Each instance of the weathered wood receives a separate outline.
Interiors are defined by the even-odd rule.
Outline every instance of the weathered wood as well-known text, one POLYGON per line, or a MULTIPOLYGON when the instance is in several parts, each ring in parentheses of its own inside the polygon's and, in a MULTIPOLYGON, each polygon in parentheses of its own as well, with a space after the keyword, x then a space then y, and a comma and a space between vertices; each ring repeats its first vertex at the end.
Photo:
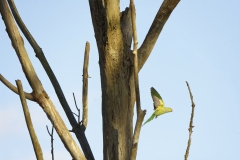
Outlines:
POLYGON ((47 60, 42 50, 29 31, 23 22, 18 12, 13 0, 8 0, 8 2, 14 17, 23 34, 24 34, 26 38, 34 50, 35 54, 36 52, 36 57, 38 58, 47 74, 53 86, 58 98, 71 125, 78 140, 87 159, 90 160, 94 160, 94 157, 85 134, 85 127, 82 126, 77 128, 78 124, 68 103, 67 102, 63 92, 59 83, 47 60))
POLYGON ((0 0, 0 8, 2 16, 2 18, 5 24, 7 33, 8 33, 10 40, 11 38, 12 45, 15 50, 20 62, 22 66, 23 71, 30 85, 33 90, 33 96, 38 104, 39 104, 47 115, 47 116, 52 123, 64 145, 74 159, 78 160, 82 159, 86 159, 85 158, 83 154, 73 139, 66 126, 49 97, 45 91, 31 63, 25 48, 24 46, 24 42, 20 34, 8 7, 6 0, 2 0, 1 2, 0 0))
POLYGON ((23 110, 25 119, 27 126, 31 139, 34 150, 37 160, 42 160, 44 159, 43 156, 41 147, 36 134, 33 126, 29 110, 27 104, 24 92, 23 93, 23 89, 22 84, 20 80, 16 80, 16 82, 18 89, 19 94, 22 105, 23 110))
POLYGON ((83 80, 82 97, 82 103, 83 109, 82 120, 82 124, 85 128, 86 129, 88 121, 88 77, 89 79, 88 71, 89 57, 90 47, 90 43, 88 42, 86 42, 85 50, 84 54, 84 58, 83 73, 83 80))
MULTIPOLYGON (((133 121, 133 113, 134 103, 136 99, 134 83, 134 64, 132 52, 130 49, 133 35, 132 24, 130 12, 130 9, 126 8, 124 12, 120 13, 119 0, 89 0, 91 15, 98 49, 102 91, 102 106, 103 128, 103 136, 104 160, 124 160, 130 158, 131 150, 133 145, 133 150, 137 150, 137 143, 133 143, 133 121)), ((143 45, 138 50, 138 70, 140 70, 150 54, 161 31, 170 14, 179 1, 180 0, 165 0, 160 8, 145 40, 143 45)), ((136 140, 139 138, 135 136, 136 140)))
POLYGON ((134 2, 133 0, 130 0, 131 16, 132 21, 133 39, 133 45, 134 51, 133 49, 134 61, 134 79, 136 98, 136 105, 137 119, 134 131, 133 137, 133 141, 130 158, 131 160, 135 160, 137 155, 138 144, 141 128, 141 127, 146 111, 141 109, 140 94, 139 83, 138 72, 139 74, 138 61, 138 42, 137 35, 136 18, 136 14, 134 2))
POLYGON ((133 35, 123 34, 121 29, 126 30, 125 26, 130 26, 131 20, 127 12, 122 13, 122 18, 120 13, 119 2, 118 0, 107 0, 103 1, 95 0, 89 0, 93 26, 94 26, 95 35, 98 47, 101 78, 102 94, 102 106, 103 128, 103 152, 105 160, 111 159, 120 160, 125 160, 129 158, 132 144, 133 130, 132 120, 133 116, 133 110, 135 99, 135 93, 133 71, 133 56, 129 44, 129 37, 132 38, 133 35))
POLYGON ((164 0, 156 15, 152 24, 144 40, 144 41, 139 49, 139 70, 141 69, 148 58, 153 49, 156 42, 164 26, 171 14, 174 9, 180 1, 181 0, 164 0))

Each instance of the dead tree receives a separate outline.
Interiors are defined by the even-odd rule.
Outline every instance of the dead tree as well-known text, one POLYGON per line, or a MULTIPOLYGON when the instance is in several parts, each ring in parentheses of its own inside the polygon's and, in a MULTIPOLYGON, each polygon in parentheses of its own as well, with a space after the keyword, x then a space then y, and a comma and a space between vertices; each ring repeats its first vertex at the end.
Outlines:
MULTIPOLYGON (((159 35, 172 12, 180 0, 164 0, 158 11, 154 20, 142 44, 138 46, 135 12, 133 0, 130 0, 130 5, 124 11, 120 11, 120 4, 119 0, 89 0, 92 22, 95 34, 99 56, 100 72, 101 76, 102 100, 103 134, 103 159, 108 160, 116 160, 136 159, 138 139, 145 112, 141 110, 140 101, 140 95, 138 83, 138 73, 141 69, 148 58, 157 40, 159 35), (134 106, 135 100, 137 105, 136 110, 137 116, 137 122, 133 130, 133 120, 134 106), (132 38, 133 42, 134 50, 131 50, 132 38)), ((32 93, 25 93, 25 97, 30 100, 35 101, 40 105, 52 123, 56 131, 66 148, 74 159, 94 159, 92 152, 85 135, 85 131, 87 124, 87 104, 83 102, 85 109, 83 115, 83 121, 79 124, 75 118, 66 100, 59 84, 44 55, 41 49, 28 30, 21 19, 14 4, 13 0, 0 0, 0 10, 7 32, 21 64, 26 77, 32 89, 32 93), (78 147, 70 134, 52 102, 43 87, 29 59, 26 51, 24 47, 23 40, 18 31, 17 24, 26 38, 33 48, 37 57, 41 62, 53 85, 60 102, 66 114, 74 132, 81 146, 82 152, 78 147)), ((16 93, 18 93, 18 89, 11 84, 0 74, 1 81, 16 93)), ((84 77, 89 77, 86 73, 84 77)), ((83 93, 87 94, 86 89, 83 93)), ((84 85, 88 84, 85 81, 84 85)))

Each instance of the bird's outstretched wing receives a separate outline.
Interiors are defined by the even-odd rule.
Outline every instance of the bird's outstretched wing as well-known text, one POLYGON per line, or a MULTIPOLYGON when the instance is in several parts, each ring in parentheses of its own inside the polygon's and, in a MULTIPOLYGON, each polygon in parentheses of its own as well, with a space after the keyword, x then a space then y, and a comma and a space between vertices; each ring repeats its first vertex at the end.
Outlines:
POLYGON ((151 88, 151 94, 154 104, 153 102, 154 106, 154 109, 155 111, 151 116, 142 126, 151 121, 151 119, 152 121, 155 116, 156 118, 161 115, 169 112, 172 112, 172 109, 170 108, 166 108, 161 96, 160 95, 152 86, 151 88))
POLYGON ((163 102, 162 98, 158 92, 152 87, 151 88, 151 94, 154 104, 153 102, 154 106, 154 110, 156 110, 157 107, 164 107, 164 100, 163 102))

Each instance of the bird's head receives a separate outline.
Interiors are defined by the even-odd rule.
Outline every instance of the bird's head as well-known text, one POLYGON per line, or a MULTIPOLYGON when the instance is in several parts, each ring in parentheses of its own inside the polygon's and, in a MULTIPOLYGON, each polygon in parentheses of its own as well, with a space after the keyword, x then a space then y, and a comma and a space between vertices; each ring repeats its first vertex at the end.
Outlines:
POLYGON ((174 110, 171 108, 166 107, 165 110, 166 113, 171 112, 174 110))

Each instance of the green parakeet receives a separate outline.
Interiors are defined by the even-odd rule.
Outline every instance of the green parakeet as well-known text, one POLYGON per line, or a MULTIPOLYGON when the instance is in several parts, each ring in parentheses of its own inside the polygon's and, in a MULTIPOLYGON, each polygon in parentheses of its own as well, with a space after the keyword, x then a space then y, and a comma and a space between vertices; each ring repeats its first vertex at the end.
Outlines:
POLYGON ((165 107, 164 100, 163 102, 162 98, 156 90, 152 87, 151 88, 151 95, 153 100, 153 104, 155 112, 152 115, 143 125, 144 125, 150 121, 153 120, 154 116, 156 118, 161 115, 166 113, 174 111, 172 109, 172 108, 165 107))

